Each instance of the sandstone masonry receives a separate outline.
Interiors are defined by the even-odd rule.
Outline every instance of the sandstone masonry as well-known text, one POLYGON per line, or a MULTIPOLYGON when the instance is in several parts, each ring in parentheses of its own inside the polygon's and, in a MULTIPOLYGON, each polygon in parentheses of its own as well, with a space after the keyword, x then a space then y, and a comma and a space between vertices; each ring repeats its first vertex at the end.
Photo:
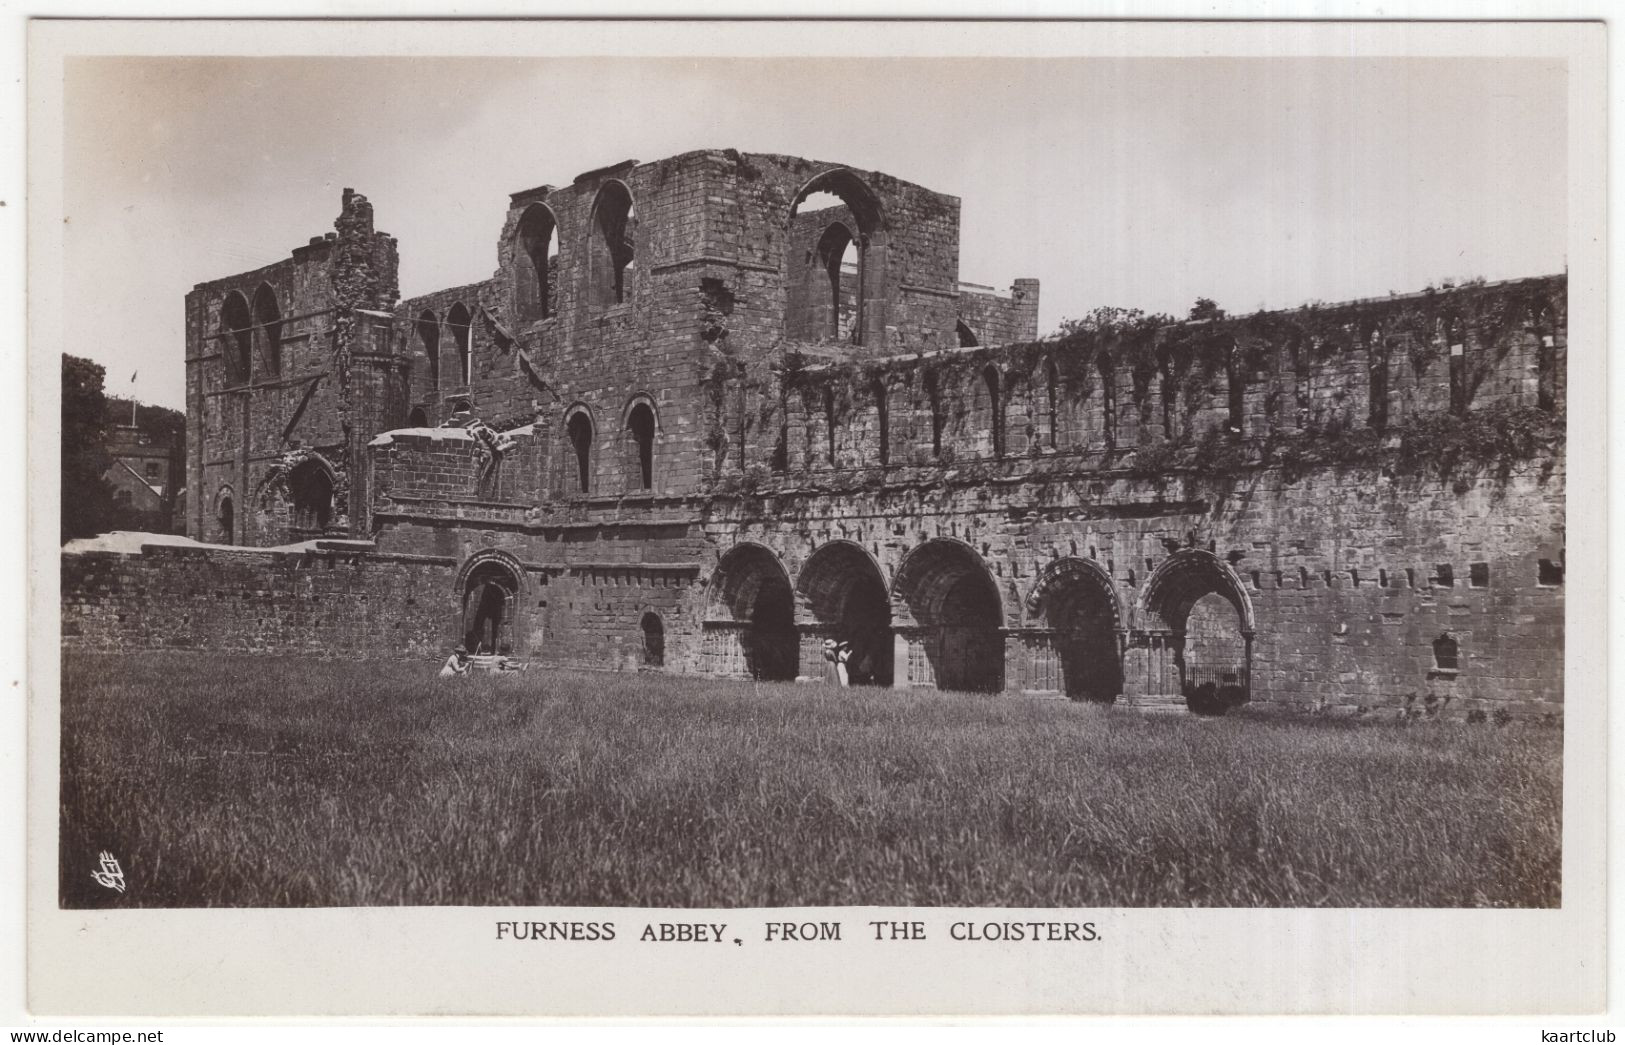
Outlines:
POLYGON ((370 204, 347 189, 336 228, 275 265, 197 286, 187 298, 189 533, 203 545, 64 554, 64 645, 86 648, 307 649, 367 656, 440 655, 459 640, 543 664, 830 682, 825 640, 851 642, 857 684, 1063 694, 1078 699, 1217 710, 1241 700, 1373 714, 1556 715, 1562 701, 1566 279, 1554 276, 1196 322, 1102 314, 1064 338, 1037 340, 1038 281, 1020 278, 1006 292, 958 282, 958 200, 873 171, 727 149, 618 165, 512 195, 502 217, 491 279, 398 301, 395 241, 373 230, 370 204))

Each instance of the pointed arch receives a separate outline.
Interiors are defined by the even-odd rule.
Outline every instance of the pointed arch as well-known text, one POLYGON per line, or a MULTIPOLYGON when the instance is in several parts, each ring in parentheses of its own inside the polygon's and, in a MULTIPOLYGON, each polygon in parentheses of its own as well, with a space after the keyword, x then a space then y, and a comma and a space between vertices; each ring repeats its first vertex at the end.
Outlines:
POLYGON ((879 465, 884 468, 890 465, 890 412, 887 387, 884 379, 877 377, 870 384, 869 393, 874 405, 879 465))
POLYGON ((589 300, 599 309, 625 303, 630 292, 630 275, 634 264, 636 216, 633 196, 626 184, 617 178, 603 182, 595 196, 589 221, 587 259, 589 300))
POLYGON ((986 413, 982 420, 989 434, 992 454, 996 458, 1003 458, 1006 445, 1003 388, 1003 375, 996 364, 989 363, 981 371, 981 386, 978 390, 979 406, 985 394, 986 413))
POLYGON ((219 339, 225 362, 225 381, 228 387, 248 383, 251 370, 253 318, 247 298, 241 292, 233 291, 223 300, 219 320, 219 339))
POLYGON ((292 527, 299 530, 325 531, 332 522, 337 475, 331 464, 318 455, 313 455, 289 471, 285 479, 292 527))
POLYGON ((1442 318, 1441 327, 1449 357, 1449 385, 1450 409, 1453 414, 1464 415, 1468 410, 1470 395, 1468 384, 1467 335, 1466 327, 1460 315, 1452 311, 1442 318))
POLYGON ((818 339, 848 340, 854 330, 862 327, 862 256, 858 246, 858 238, 844 221, 834 221, 826 227, 815 248, 818 265, 828 282, 822 294, 810 294, 809 308, 810 312, 809 335, 818 339), (850 285, 846 278, 845 267, 849 262, 855 268, 850 285))
POLYGON ((1379 324, 1373 323, 1367 327, 1363 339, 1367 348, 1368 388, 1368 426, 1379 432, 1386 430, 1389 417, 1390 347, 1388 335, 1379 324))
POLYGON ((280 377, 282 365, 281 311, 274 291, 269 284, 262 282, 256 290, 252 304, 255 352, 258 362, 258 369, 269 377, 280 377))
POLYGON ((879 198, 856 172, 844 167, 822 172, 805 182, 792 199, 786 222, 788 232, 784 276, 787 337, 812 340, 834 335, 858 344, 879 343, 885 324, 885 287, 889 242, 885 214, 879 198), (821 209, 798 221, 802 203, 815 194, 826 194, 839 198, 851 220, 812 225, 821 209), (851 256, 856 265, 845 333, 840 328, 847 292, 838 259, 851 256))
POLYGON ((471 328, 470 311, 460 300, 451 306, 446 317, 446 325, 455 347, 459 370, 458 378, 460 385, 467 386, 472 383, 471 328))
POLYGON ((420 349, 426 359, 431 396, 438 399, 440 384, 440 323, 433 311, 425 309, 415 321, 414 328, 420 349))
POLYGON ((980 343, 978 336, 962 318, 956 321, 956 335, 958 346, 962 348, 977 347, 980 343))
POLYGON ((231 484, 222 484, 217 491, 215 499, 215 522, 217 529, 216 533, 219 543, 230 544, 238 543, 236 529, 235 495, 231 484))

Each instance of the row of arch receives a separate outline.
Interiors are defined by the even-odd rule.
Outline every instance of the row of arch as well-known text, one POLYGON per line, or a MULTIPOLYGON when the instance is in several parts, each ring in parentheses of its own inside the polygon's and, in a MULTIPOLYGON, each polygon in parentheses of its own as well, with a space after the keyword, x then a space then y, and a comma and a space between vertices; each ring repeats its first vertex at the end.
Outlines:
MULTIPOLYGON (((888 235, 880 199, 852 170, 840 168, 821 173, 804 184, 791 200, 788 223, 792 225, 808 198, 828 197, 844 205, 848 216, 825 223, 804 257, 790 257, 785 270, 788 307, 785 332, 793 338, 830 338, 863 342, 867 330, 876 327, 883 294, 888 235)), ((609 179, 599 187, 590 208, 583 241, 586 298, 589 307, 604 308, 624 303, 629 297, 636 268, 637 209, 632 192, 622 180, 609 179)), ((516 320, 526 324, 558 313, 561 276, 568 259, 562 256, 561 220, 545 201, 527 204, 516 224, 511 245, 511 298, 516 320)))
MULTIPOLYGON (((636 266, 635 235, 637 217, 633 194, 624 182, 612 178, 599 187, 590 210, 584 246, 588 301, 595 307, 608 307, 626 302, 636 266)), ((521 323, 547 318, 557 313, 561 260, 560 222, 554 210, 544 202, 533 202, 521 214, 514 233, 511 271, 514 314, 521 323)))
MULTIPOLYGON (((641 392, 629 400, 621 413, 620 440, 627 489, 651 492, 656 486, 656 446, 661 433, 657 410, 652 397, 641 392)), ((587 494, 598 491, 598 429, 592 409, 586 403, 576 402, 567 408, 564 417, 564 489, 566 493, 587 494)))
POLYGON ((247 384, 254 378, 273 379, 282 375, 282 314, 274 289, 267 283, 260 283, 251 300, 240 291, 231 291, 222 302, 219 317, 219 335, 225 362, 225 379, 228 386, 247 384))
MULTIPOLYGON (((1027 596, 1023 614, 1012 614, 984 561, 969 544, 951 537, 925 540, 903 558, 889 582, 876 557, 861 545, 845 539, 824 543, 805 560, 793 581, 781 559, 765 545, 740 542, 722 556, 708 587, 705 627, 739 654, 733 670, 761 679, 789 679, 808 671, 825 639, 852 645, 848 669, 853 684, 886 685, 927 682, 944 689, 991 692, 1006 688, 1006 635, 1030 638, 1041 652, 1035 661, 1055 667, 1054 687, 1078 699, 1113 700, 1122 690, 1130 619, 1112 579, 1092 557, 1064 556, 1048 564, 1027 596), (1025 616, 1021 628, 1007 626, 1016 616, 1025 616)), ((1251 600, 1231 568, 1211 553, 1189 548, 1167 558, 1146 581, 1137 611, 1175 652, 1181 686, 1245 679, 1254 624, 1251 600)))
MULTIPOLYGON (((256 497, 260 510, 275 508, 283 511, 290 536, 324 533, 335 521, 336 494, 339 483, 338 471, 324 456, 312 453, 274 481, 269 476, 261 482, 256 497), (281 501, 281 505, 273 504, 273 496, 281 501)), ((223 483, 216 491, 213 508, 214 541, 228 544, 243 543, 247 536, 238 532, 239 515, 236 490, 228 483, 223 483)))
MULTIPOLYGON (((937 371, 928 369, 922 377, 923 405, 929 414, 930 455, 942 457, 950 419, 949 397, 957 392, 969 391, 968 435, 975 449, 995 458, 1027 451, 1029 438, 1048 451, 1088 443, 1091 435, 1108 450, 1116 447, 1118 434, 1116 365, 1111 352, 1099 351, 1092 361, 1099 381, 1084 385, 1083 402, 1098 391, 1099 401, 1091 426, 1085 424, 1054 357, 1045 358, 1031 375, 990 361, 977 372, 968 390, 944 388, 937 371), (1025 415, 1012 422, 1011 407, 1020 405, 1025 415)), ((1160 405, 1162 430, 1167 438, 1180 439, 1192 434, 1189 416, 1203 407, 1185 401, 1190 363, 1164 355, 1151 370, 1131 374, 1142 427, 1160 405)), ((1440 319, 1436 347, 1449 356, 1449 410, 1464 415, 1486 377, 1490 365, 1474 359, 1473 346, 1459 317, 1440 319)), ((1362 336, 1369 385, 1364 422, 1380 431, 1389 425, 1394 354, 1404 341, 1379 325, 1371 325, 1362 336)), ((1536 406, 1554 410, 1558 397, 1558 330, 1550 303, 1538 302, 1530 308, 1528 328, 1535 338, 1536 406)), ((1249 382, 1239 346, 1230 338, 1222 349, 1218 367, 1224 375, 1223 431, 1235 439, 1247 434, 1249 382)), ((896 387, 876 376, 864 390, 874 417, 876 449, 880 465, 890 464, 893 434, 891 420, 896 387)), ((837 464, 838 394, 828 385, 820 391, 824 444, 816 450, 831 465, 837 464)), ((1311 357, 1306 344, 1294 340, 1284 351, 1296 389, 1288 388, 1301 403, 1311 357)), ((788 470, 788 416, 782 418, 772 469, 788 470)), ((1418 374, 1427 366, 1418 356, 1411 361, 1418 374)))
POLYGON ((419 349, 427 360, 430 391, 437 397, 441 388, 443 365, 441 357, 443 343, 448 339, 443 336, 443 330, 449 337, 450 346, 454 349, 454 367, 452 385, 466 386, 472 383, 471 313, 462 302, 455 302, 447 309, 443 320, 431 309, 424 309, 414 321, 414 333, 419 349))

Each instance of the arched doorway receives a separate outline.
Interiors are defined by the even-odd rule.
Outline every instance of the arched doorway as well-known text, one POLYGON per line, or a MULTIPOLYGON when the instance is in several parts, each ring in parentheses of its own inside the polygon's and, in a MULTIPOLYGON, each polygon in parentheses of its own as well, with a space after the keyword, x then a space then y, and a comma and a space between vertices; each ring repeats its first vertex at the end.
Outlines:
POLYGON ((799 650, 794 617, 794 597, 787 574, 776 556, 764 546, 744 542, 724 553, 710 582, 707 613, 704 625, 706 669, 714 674, 771 681, 787 681, 796 678, 799 650))
POLYGON ((461 585, 462 627, 462 643, 472 653, 513 655, 521 651, 520 579, 513 566, 503 559, 494 557, 481 560, 468 569, 461 585))
POLYGON ((235 542, 235 517, 233 496, 229 490, 224 490, 219 496, 216 509, 217 521, 220 543, 230 544, 235 542))
POLYGON ((1038 667, 1045 683, 1038 688, 1055 688, 1071 699, 1111 702, 1123 691, 1120 612, 1112 583, 1106 571, 1090 560, 1074 557, 1056 559, 1042 573, 1029 600, 1029 611, 1049 642, 1042 644, 1038 667))
POLYGON ((1144 595, 1145 619, 1159 645, 1173 655, 1149 681, 1152 693, 1177 694, 1193 712, 1218 714, 1250 699, 1251 643, 1255 628, 1251 602, 1232 569, 1212 553, 1188 548, 1171 556, 1148 578, 1144 595))
POLYGON ((801 655, 804 673, 824 669, 812 667, 822 663, 822 643, 826 639, 852 643, 852 655, 848 665, 851 684, 890 686, 893 679, 891 615, 886 586, 877 563, 859 544, 839 539, 823 545, 812 554, 801 569, 796 588, 803 610, 804 640, 807 644, 801 655))
POLYGON ((1003 609, 999 592, 985 565, 970 546, 956 539, 930 539, 910 553, 899 569, 893 587, 900 608, 911 616, 909 682, 934 683, 939 689, 997 693, 1004 688, 1003 609))
POLYGON ((331 524, 335 484, 332 470, 323 462, 313 458, 300 463, 288 473, 286 481, 291 513, 291 523, 294 529, 305 531, 323 531, 331 524))

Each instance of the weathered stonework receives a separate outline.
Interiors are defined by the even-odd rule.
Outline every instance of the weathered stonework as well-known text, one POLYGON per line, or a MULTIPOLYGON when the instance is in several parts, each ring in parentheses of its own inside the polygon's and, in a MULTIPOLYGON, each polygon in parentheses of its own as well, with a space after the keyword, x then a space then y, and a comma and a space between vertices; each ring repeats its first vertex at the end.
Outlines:
POLYGON ((1243 699, 1308 709, 1389 714, 1556 714, 1562 698, 1566 279, 1557 276, 1198 322, 1119 316, 1057 339, 1037 341, 1038 282, 1022 278, 1006 294, 958 282, 958 200, 870 171, 728 150, 613 166, 511 196, 491 279, 395 303, 395 242, 371 229, 370 205, 347 190, 336 232, 272 267, 198 286, 188 297, 190 533, 202 541, 265 546, 326 536, 370 543, 310 543, 288 552, 197 549, 64 556, 64 642, 87 647, 310 648, 377 656, 440 652, 461 639, 548 664, 828 681, 825 639, 853 642, 857 683, 1050 693, 1136 705, 1217 709, 1243 699), (842 202, 808 212, 801 201, 827 191, 842 202))

